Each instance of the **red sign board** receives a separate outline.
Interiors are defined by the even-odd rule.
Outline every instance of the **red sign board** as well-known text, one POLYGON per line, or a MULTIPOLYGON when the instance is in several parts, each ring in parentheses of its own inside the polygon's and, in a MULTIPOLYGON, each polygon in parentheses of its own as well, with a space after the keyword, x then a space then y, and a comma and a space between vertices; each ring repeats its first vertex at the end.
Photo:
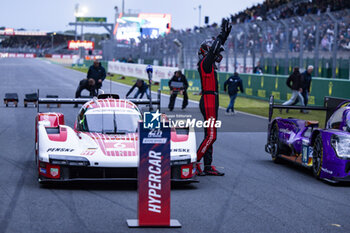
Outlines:
POLYGON ((4 35, 14 35, 15 33, 13 28, 5 28, 4 33, 4 35))
POLYGON ((68 49, 71 50, 77 50, 81 47, 82 47, 86 50, 94 50, 94 42, 92 41, 78 41, 80 40, 76 41, 73 40, 69 41, 68 42, 68 49))

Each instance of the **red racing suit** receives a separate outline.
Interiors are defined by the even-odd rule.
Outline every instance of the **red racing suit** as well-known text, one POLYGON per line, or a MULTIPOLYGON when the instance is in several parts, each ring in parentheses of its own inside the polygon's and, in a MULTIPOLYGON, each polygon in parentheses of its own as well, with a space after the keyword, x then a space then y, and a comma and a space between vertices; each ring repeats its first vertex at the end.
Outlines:
MULTIPOLYGON (((202 94, 199 105, 201 113, 202 113, 204 120, 208 120, 211 118, 216 121, 218 114, 219 101, 218 96, 218 84, 215 62, 216 55, 220 53, 219 49, 223 43, 222 44, 222 39, 218 37, 214 42, 209 50, 208 54, 198 63, 198 70, 201 78, 202 94)), ((197 162, 199 162, 204 155, 204 165, 207 166, 212 164, 213 143, 215 142, 217 135, 217 130, 214 125, 213 127, 204 128, 205 136, 197 151, 197 162)), ((216 124, 210 124, 211 126, 216 124)))

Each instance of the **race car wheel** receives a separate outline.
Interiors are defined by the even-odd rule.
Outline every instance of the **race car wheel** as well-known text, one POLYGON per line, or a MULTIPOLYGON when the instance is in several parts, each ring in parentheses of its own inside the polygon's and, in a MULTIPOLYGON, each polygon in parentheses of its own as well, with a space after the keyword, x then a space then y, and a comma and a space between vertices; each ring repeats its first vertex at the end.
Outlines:
POLYGON ((272 159, 275 163, 279 163, 281 159, 277 156, 280 154, 279 144, 279 133, 277 124, 276 123, 272 126, 270 134, 271 155, 272 159))
POLYGON ((323 146, 322 139, 321 135, 318 135, 315 140, 313 148, 313 163, 312 167, 313 173, 316 178, 319 178, 322 167, 323 157, 323 146))

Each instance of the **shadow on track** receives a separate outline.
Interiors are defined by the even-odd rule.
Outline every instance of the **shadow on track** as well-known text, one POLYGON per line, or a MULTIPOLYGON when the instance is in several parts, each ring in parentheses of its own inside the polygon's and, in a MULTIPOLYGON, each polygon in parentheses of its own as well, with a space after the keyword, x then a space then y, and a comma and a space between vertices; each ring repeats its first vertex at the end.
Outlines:
MULTIPOLYGON (((77 182, 71 181, 73 182, 61 182, 47 183, 38 185, 38 187, 45 189, 62 190, 100 190, 129 191, 133 191, 133 190, 137 191, 138 186, 136 181, 81 181, 77 182)), ((171 190, 193 190, 198 188, 195 185, 191 184, 171 183, 171 190)))
POLYGON ((335 182, 335 183, 325 180, 319 179, 319 180, 315 178, 313 174, 311 169, 307 168, 295 163, 283 159, 277 163, 275 163, 271 160, 260 160, 257 162, 262 164, 269 165, 272 169, 273 165, 277 166, 281 166, 282 168, 286 168, 290 171, 292 171, 298 173, 299 175, 303 175, 308 178, 315 180, 317 180, 322 183, 332 186, 337 187, 350 187, 350 182, 335 182))

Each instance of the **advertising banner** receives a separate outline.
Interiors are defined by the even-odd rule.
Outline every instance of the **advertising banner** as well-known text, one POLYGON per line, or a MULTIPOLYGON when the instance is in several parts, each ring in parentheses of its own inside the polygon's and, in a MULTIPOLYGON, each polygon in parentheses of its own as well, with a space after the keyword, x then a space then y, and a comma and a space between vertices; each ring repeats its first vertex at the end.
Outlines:
MULTIPOLYGON (((201 90, 201 83, 199 79, 192 79, 188 80, 188 87, 187 92, 200 92, 201 90)), ((169 84, 168 86, 169 79, 162 79, 160 84, 162 92, 163 91, 170 91, 169 84)))
POLYGON ((107 18, 105 17, 76 17, 76 21, 79 22, 93 22, 93 23, 97 22, 101 22, 105 23, 107 22, 107 18))
POLYGON ((72 41, 68 41, 68 49, 71 50, 77 50, 81 47, 82 47, 86 50, 94 50, 94 42, 92 41, 82 41, 76 40, 78 41, 70 40, 72 41))
POLYGON ((36 56, 36 54, 32 53, 0 53, 0 58, 35 58, 36 56))
MULTIPOLYGON (((147 65, 141 64, 126 63, 118 62, 114 62, 110 61, 109 63, 108 61, 108 72, 121 75, 134 77, 143 79, 148 80, 148 75, 146 71, 146 69, 147 65)), ((153 75, 152 80, 156 82, 160 82, 160 80, 165 79, 169 79, 175 74, 173 73, 179 69, 175 67, 173 67, 153 66, 153 75)))

